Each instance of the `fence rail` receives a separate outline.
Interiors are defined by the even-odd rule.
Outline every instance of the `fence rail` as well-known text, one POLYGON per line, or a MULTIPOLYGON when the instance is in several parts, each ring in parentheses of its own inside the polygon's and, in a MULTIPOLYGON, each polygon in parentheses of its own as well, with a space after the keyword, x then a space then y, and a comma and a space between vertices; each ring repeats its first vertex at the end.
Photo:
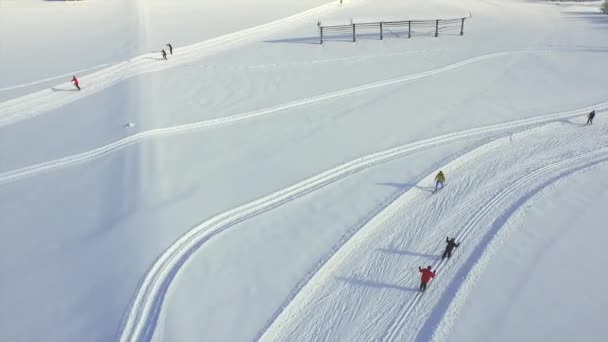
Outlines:
POLYGON ((355 43, 358 34, 377 34, 380 40, 384 39, 385 31, 389 31, 396 29, 407 30, 408 38, 419 31, 428 34, 433 34, 437 38, 440 32, 455 31, 459 29, 459 35, 464 35, 464 28, 465 20, 472 17, 469 12, 469 17, 447 19, 419 20, 390 21, 354 23, 343 25, 323 25, 319 21, 317 25, 319 30, 320 45, 328 38, 343 37, 348 37, 355 43))

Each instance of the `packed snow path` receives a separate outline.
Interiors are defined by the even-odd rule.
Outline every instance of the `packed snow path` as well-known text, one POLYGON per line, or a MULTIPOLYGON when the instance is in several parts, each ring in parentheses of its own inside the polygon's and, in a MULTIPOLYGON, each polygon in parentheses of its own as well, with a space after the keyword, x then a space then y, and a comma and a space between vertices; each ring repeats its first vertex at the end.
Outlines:
MULTIPOLYGON (((35 116, 70 103, 77 100, 110 87, 124 80, 141 74, 158 71, 184 64, 191 63, 211 54, 215 54, 230 48, 234 48, 259 39, 272 32, 284 29, 296 21, 314 18, 321 13, 338 7, 337 3, 332 2, 327 4, 275 21, 218 37, 199 43, 174 49, 174 54, 170 56, 170 60, 163 61, 159 53, 149 53, 108 67, 81 78, 80 83, 82 91, 74 93, 75 88, 69 83, 63 83, 57 86, 14 99, 0 103, 0 127, 12 124, 35 116)), ((25 85, 45 82, 49 79, 31 82, 25 85)), ((5 89, 14 89, 24 85, 18 85, 5 89)))
MULTIPOLYGON (((217 119, 210 120, 141 132, 107 145, 82 153, 38 164, 15 170, 0 173, 0 184, 39 174, 89 161, 119 150, 133 144, 149 138, 183 133, 261 116, 281 110, 285 110, 309 102, 303 101, 292 103, 258 111, 217 119)), ((426 148, 455 140, 496 133, 518 130, 531 126, 558 120, 562 120, 583 115, 594 109, 598 112, 608 109, 608 102, 604 102, 578 109, 544 115, 536 117, 471 129, 447 134, 415 142, 379 153, 379 155, 413 147, 426 148)))
MULTIPOLYGON (((196 227, 178 240, 160 257, 152 268, 141 286, 123 330, 122 341, 148 340, 154 332, 154 327, 160 313, 165 295, 174 277, 189 257, 207 241, 238 223, 300 197, 356 172, 395 158, 460 138, 497 131, 497 126, 490 129, 479 129, 457 133, 407 145, 362 158, 323 173, 293 186, 217 216, 196 227)), ((521 185, 537 180, 538 176, 548 174, 555 169, 567 169, 605 156, 605 149, 600 149, 562 162, 556 162, 531 173, 513 185, 506 187, 522 168, 513 169, 511 174, 498 173, 506 181, 499 183, 495 183, 491 189, 484 189, 486 193, 507 187, 504 192, 488 200, 491 203, 500 201, 513 192, 521 191, 521 185)), ((462 169, 473 159, 485 157, 488 152, 502 157, 496 146, 512 149, 512 145, 504 143, 514 139, 518 141, 531 133, 524 133, 501 139, 461 158, 446 167, 449 173, 457 173, 462 169)), ((523 145, 521 151, 511 151, 511 158, 505 158, 501 162, 490 160, 490 168, 508 165, 525 153, 530 154, 527 163, 532 163, 539 158, 556 157, 545 151, 546 155, 534 155, 539 147, 523 145)), ((486 209, 480 211, 483 215, 468 224, 458 235, 458 239, 467 238, 470 230, 479 228, 478 223, 496 205, 491 205, 486 209)), ((548 121, 546 117, 529 120, 521 120, 510 124, 498 125, 499 130, 514 129, 527 125, 536 124, 548 121)), ((482 202, 484 196, 473 196, 466 208, 457 208, 446 222, 453 223, 456 217, 482 202)), ((409 306, 402 311, 388 337, 398 334, 398 328, 414 308, 417 301, 416 296, 409 306)), ((570 138, 584 147, 588 142, 584 139, 579 139, 580 130, 568 130, 561 124, 554 124, 540 130, 552 132, 554 125, 569 133, 570 138)), ((471 176, 483 178, 493 177, 490 173, 500 171, 494 168, 485 170, 489 165, 484 161, 478 163, 484 172, 460 171, 471 176)), ((549 145, 554 153, 563 153, 563 147, 572 147, 569 140, 549 145)), ((418 198, 417 204, 421 206, 420 197, 426 192, 412 189, 398 203, 411 197, 418 198)), ((550 120, 562 119, 580 114, 580 110, 575 113, 551 115, 550 120)), ((404 210, 399 203, 399 207, 391 206, 390 210, 378 216, 383 218, 387 213, 402 212, 404 210)), ((471 190, 465 187, 456 193, 465 194, 471 190)), ((418 186, 423 187, 425 183, 430 183, 431 175, 418 186)), ((450 186, 450 193, 459 190, 457 186, 450 186)), ((544 142, 543 135, 531 136, 544 142)), ((452 203, 465 203, 458 198, 452 203)), ((411 216, 427 215, 428 211, 411 216)), ((454 182, 459 178, 454 176, 450 182, 454 182)), ((472 181, 465 179, 465 183, 470 185, 472 181)), ((527 164, 528 169, 537 165, 527 164)), ((414 241, 419 241, 420 237, 415 237, 414 241)), ((279 322, 276 326, 285 325, 279 322)), ((517 165, 523 167, 524 162, 517 165)))
POLYGON ((576 171, 608 160, 608 139, 605 134, 606 127, 581 128, 582 125, 566 122, 552 124, 499 139, 473 151, 442 167, 448 178, 449 186, 435 195, 431 194, 434 174, 430 175, 375 217, 338 251, 309 281, 302 289, 296 289, 292 300, 271 324, 261 337, 262 341, 299 341, 318 340, 380 341, 444 340, 466 295, 472 288, 479 262, 484 262, 486 248, 513 212, 537 192, 555 181, 576 171), (432 281, 424 296, 418 292, 419 278, 417 266, 433 265, 437 272, 436 280, 432 281), (455 237, 461 245, 447 262, 439 261, 446 236, 455 237))

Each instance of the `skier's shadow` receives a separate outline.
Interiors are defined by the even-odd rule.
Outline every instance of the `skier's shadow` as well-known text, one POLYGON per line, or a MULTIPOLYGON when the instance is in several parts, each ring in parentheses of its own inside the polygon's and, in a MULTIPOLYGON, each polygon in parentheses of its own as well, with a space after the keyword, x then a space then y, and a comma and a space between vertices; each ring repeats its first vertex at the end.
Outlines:
POLYGON ((160 61, 164 60, 163 58, 153 57, 144 57, 144 59, 156 60, 160 60, 160 61))
POLYGON ((586 124, 578 123, 572 121, 567 119, 562 119, 557 121, 565 123, 575 126, 582 127, 586 126, 586 124))
POLYGON ((51 89, 53 92, 57 92, 60 91, 67 92, 78 91, 78 89, 64 89, 52 87, 51 89))
POLYGON ((416 292, 420 290, 418 288, 401 286, 397 285, 379 282, 367 280, 359 279, 351 277, 342 277, 340 276, 335 278, 343 282, 353 286, 360 287, 367 287, 381 289, 392 289, 401 291, 416 292))
POLYGON ((393 187, 400 190, 405 191, 410 189, 413 187, 426 192, 433 192, 435 188, 433 187, 422 187, 414 184, 406 183, 383 182, 382 182, 380 183, 375 183, 379 185, 393 187))
POLYGON ((379 248, 375 250, 386 254, 391 254, 403 256, 408 256, 426 258, 434 260, 437 260, 441 258, 438 255, 426 254, 408 251, 396 250, 398 249, 379 248))

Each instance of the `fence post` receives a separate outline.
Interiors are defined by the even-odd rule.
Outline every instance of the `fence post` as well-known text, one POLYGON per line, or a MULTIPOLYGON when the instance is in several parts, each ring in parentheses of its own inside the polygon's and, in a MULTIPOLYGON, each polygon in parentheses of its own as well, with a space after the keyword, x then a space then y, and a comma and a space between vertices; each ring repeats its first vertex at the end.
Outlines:
POLYGON ((380 22, 380 40, 383 40, 383 24, 384 23, 380 22))
POLYGON ((322 46, 323 42, 323 27, 320 27, 320 43, 322 46))
POLYGON ((436 20, 436 28, 435 37, 438 37, 438 30, 439 20, 436 20))
POLYGON ((352 41, 355 42, 356 40, 355 24, 354 22, 352 25, 352 41))
POLYGON ((318 21, 317 26, 319 27, 320 33, 320 43, 322 46, 323 42, 323 26, 322 28, 321 23, 322 22, 318 21))
POLYGON ((408 38, 411 38, 411 21, 408 21, 408 38))
POLYGON ((464 26, 465 18, 462 18, 461 27, 460 35, 462 36, 464 33, 464 26))

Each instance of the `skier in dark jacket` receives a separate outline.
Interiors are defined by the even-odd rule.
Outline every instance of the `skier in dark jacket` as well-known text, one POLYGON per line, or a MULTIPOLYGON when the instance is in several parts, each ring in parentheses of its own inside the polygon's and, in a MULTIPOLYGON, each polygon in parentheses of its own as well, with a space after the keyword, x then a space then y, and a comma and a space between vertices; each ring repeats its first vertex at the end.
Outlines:
POLYGON ((169 43, 166 44, 166 45, 169 49, 170 55, 173 55, 173 48, 171 44, 169 43))
POLYGON ((432 266, 429 266, 425 269, 421 269, 423 268, 419 267, 419 272, 422 273, 421 278, 421 282, 420 289, 421 291, 425 291, 428 283, 429 283, 431 279, 435 277, 435 272, 431 270, 432 266))
POLYGON ((589 113, 587 117, 588 117, 587 124, 587 125, 592 124, 594 118, 596 113, 595 114, 595 110, 593 110, 593 111, 589 113))
POLYGON ((161 50, 162 58, 165 60, 167 60, 167 54, 165 50, 163 49, 161 50))
POLYGON ((445 250, 442 256, 442 260, 445 258, 450 258, 453 250, 460 245, 460 243, 456 243, 455 240, 455 238, 449 239, 449 237, 446 237, 446 244, 445 250))
POLYGON ((79 86, 79 82, 77 78, 75 77, 77 76, 73 76, 72 81, 77 89, 80 91, 81 89, 79 86))

